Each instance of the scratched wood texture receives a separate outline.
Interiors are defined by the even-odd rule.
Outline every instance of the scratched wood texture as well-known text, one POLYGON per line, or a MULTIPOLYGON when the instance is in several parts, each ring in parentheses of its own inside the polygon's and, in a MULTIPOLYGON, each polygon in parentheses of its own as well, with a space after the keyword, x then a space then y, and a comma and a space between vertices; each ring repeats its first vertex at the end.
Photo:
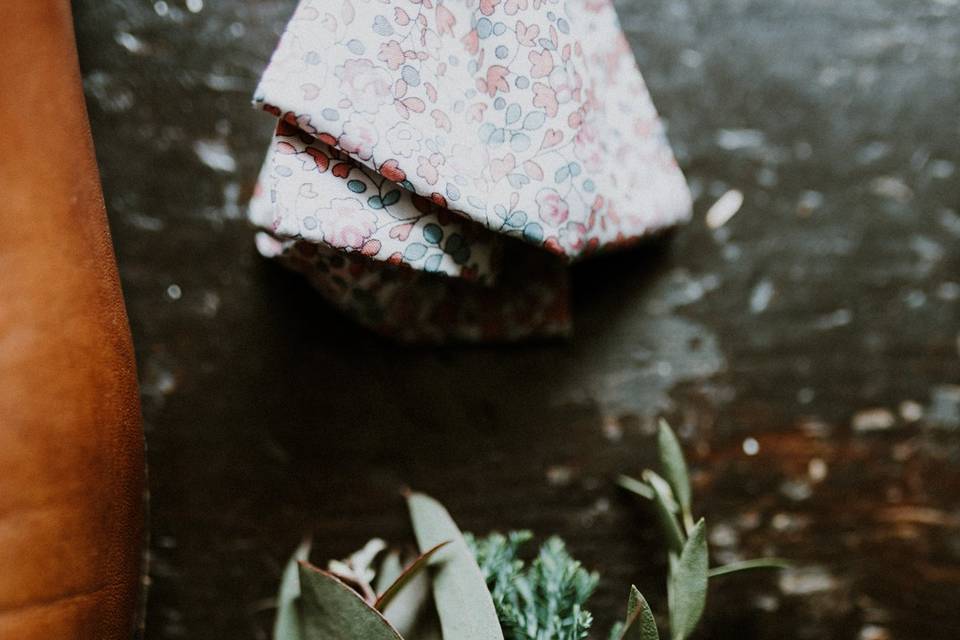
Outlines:
POLYGON ((771 553, 794 559, 798 568, 788 574, 725 578, 714 583, 701 637, 749 639, 960 638, 960 189, 960 5, 952 1, 649 0, 618 3, 623 22, 697 199, 695 221, 672 236, 632 252, 582 265, 575 272, 576 335, 570 342, 502 348, 402 349, 371 337, 328 309, 299 279, 256 257, 242 210, 269 136, 271 119, 248 108, 253 88, 294 2, 77 0, 75 8, 85 88, 140 366, 152 488, 152 562, 148 639, 266 639, 272 614, 267 608, 284 559, 304 534, 312 534, 318 558, 342 556, 376 534, 403 544, 412 540, 398 490, 408 484, 441 498, 467 530, 522 528, 564 535, 576 556, 604 575, 592 606, 602 630, 620 615, 629 583, 638 583, 660 615, 665 609, 663 546, 650 511, 614 488, 613 477, 653 463, 652 417, 663 414, 675 423, 692 460, 697 510, 709 520, 714 562, 771 553), (707 228, 704 212, 733 188, 745 194, 742 210, 720 229, 707 228))

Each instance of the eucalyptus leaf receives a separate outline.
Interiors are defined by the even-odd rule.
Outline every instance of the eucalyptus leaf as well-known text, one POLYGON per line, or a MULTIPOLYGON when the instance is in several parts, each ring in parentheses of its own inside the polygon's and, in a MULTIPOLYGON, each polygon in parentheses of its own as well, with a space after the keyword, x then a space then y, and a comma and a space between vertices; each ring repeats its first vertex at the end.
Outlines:
POLYGON ((631 589, 628 602, 626 622, 620 640, 659 640, 659 635, 653 614, 648 604, 636 586, 631 586, 631 589))
POLYGON ((766 569, 788 569, 792 567, 792 564, 786 560, 779 558, 758 558, 739 562, 735 562, 710 569, 708 574, 710 578, 716 577, 743 571, 766 569))
POLYGON ((680 510, 670 485, 663 477, 654 471, 649 469, 645 469, 642 474, 642 480, 647 483, 654 492, 655 498, 661 501, 668 512, 674 515, 679 515, 680 510))
POLYGON ((277 599, 277 611, 274 623, 273 634, 273 640, 304 640, 303 630, 298 601, 300 597, 299 562, 306 560, 309 554, 310 546, 309 540, 305 540, 298 547, 289 560, 284 570, 277 599))
POLYGON ((413 493, 406 496, 415 534, 421 551, 425 551, 445 541, 451 542, 431 559, 430 566, 438 568, 433 578, 433 594, 441 626, 443 638, 459 640, 504 640, 503 634, 493 601, 483 576, 459 529, 443 506, 435 500, 423 494, 413 493))
POLYGON ((670 554, 670 570, 668 578, 668 595, 671 630, 671 639, 676 640, 684 640, 689 637, 698 623, 705 607, 707 593, 708 571, 708 552, 705 523, 702 517, 694 527, 679 556, 670 554))
POLYGON ((660 519, 664 534, 667 538, 671 553, 680 554, 684 547, 684 536, 676 516, 678 508, 669 485, 662 477, 650 470, 644 470, 643 478, 653 490, 655 497, 653 501, 660 519))
POLYGON ((691 496, 691 489, 688 470, 680 444, 675 434, 666 421, 661 419, 658 434, 658 444, 660 459, 665 479, 669 484, 678 503, 688 532, 692 525, 691 496))
POLYGON ((391 585, 378 596, 374 607, 379 611, 383 612, 390 603, 400 592, 420 571, 426 567, 430 559, 442 548, 450 543, 450 541, 444 541, 425 552, 418 557, 406 568, 402 572, 391 585))
POLYGON ((434 619, 421 630, 419 628, 416 638, 413 640, 443 640, 442 632, 440 628, 440 624, 438 620, 434 619))
POLYGON ((654 500, 656 495, 652 488, 647 484, 630 476, 620 475, 616 483, 621 487, 629 491, 649 500, 654 500))
MULTIPOLYGON (((383 607, 382 612, 387 621, 405 638, 416 640, 423 640, 420 630, 436 619, 433 607, 428 605, 431 601, 429 576, 424 571, 417 571, 396 595, 383 607)), ((404 569, 399 551, 391 551, 386 554, 377 573, 376 592, 383 595, 403 573, 404 569)))
POLYGON ((354 591, 334 576, 301 560, 299 564, 299 575, 301 594, 300 598, 304 640, 322 639, 353 640, 404 640, 382 615, 368 604, 354 591))

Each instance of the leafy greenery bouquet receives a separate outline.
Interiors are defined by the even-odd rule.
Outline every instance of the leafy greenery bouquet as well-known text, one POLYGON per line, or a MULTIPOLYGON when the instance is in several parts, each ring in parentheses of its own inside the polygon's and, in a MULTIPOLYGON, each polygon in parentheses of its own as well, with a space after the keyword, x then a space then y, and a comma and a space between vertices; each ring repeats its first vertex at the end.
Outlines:
MULTIPOLYGON (((307 562, 309 544, 301 545, 285 570, 280 591, 273 640, 583 640, 589 637, 594 618, 585 607, 600 578, 571 557, 561 539, 553 537, 546 540, 530 563, 523 561, 521 551, 532 539, 530 532, 494 533, 482 538, 461 532, 445 508, 430 496, 411 492, 405 496, 420 553, 404 564, 399 553, 377 538, 345 560, 330 562, 325 571, 307 562)), ((621 476, 621 486, 651 501, 658 515, 668 547, 669 567, 667 582, 669 639, 684 640, 692 634, 704 612, 709 578, 740 570, 783 566, 782 561, 767 558, 709 569, 705 520, 694 521, 687 467, 677 438, 665 422, 661 423, 658 439, 662 475, 646 469, 639 480, 621 476)), ((610 640, 659 640, 660 631, 650 606, 634 585, 629 591, 625 619, 608 632, 610 640)))

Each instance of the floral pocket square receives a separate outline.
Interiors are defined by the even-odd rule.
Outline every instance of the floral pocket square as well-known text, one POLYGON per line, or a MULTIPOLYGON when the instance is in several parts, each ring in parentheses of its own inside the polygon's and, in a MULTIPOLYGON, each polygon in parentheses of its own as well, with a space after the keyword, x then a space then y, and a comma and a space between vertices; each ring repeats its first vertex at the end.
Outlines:
POLYGON ((404 341, 508 340, 569 334, 567 267, 570 261, 626 245, 690 218, 690 194, 663 133, 663 129, 610 0, 301 0, 256 91, 255 104, 279 120, 250 208, 260 252, 304 273, 328 300, 371 329, 404 341))

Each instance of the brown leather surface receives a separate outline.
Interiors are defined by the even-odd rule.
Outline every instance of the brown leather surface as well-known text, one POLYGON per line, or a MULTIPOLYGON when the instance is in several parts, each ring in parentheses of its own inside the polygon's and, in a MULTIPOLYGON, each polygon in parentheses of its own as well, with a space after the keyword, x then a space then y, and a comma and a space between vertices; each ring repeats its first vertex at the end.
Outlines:
POLYGON ((143 445, 133 352, 105 215, 80 82, 69 3, 65 0, 0 1, 0 639, 130 639, 135 615, 143 534, 143 445))

